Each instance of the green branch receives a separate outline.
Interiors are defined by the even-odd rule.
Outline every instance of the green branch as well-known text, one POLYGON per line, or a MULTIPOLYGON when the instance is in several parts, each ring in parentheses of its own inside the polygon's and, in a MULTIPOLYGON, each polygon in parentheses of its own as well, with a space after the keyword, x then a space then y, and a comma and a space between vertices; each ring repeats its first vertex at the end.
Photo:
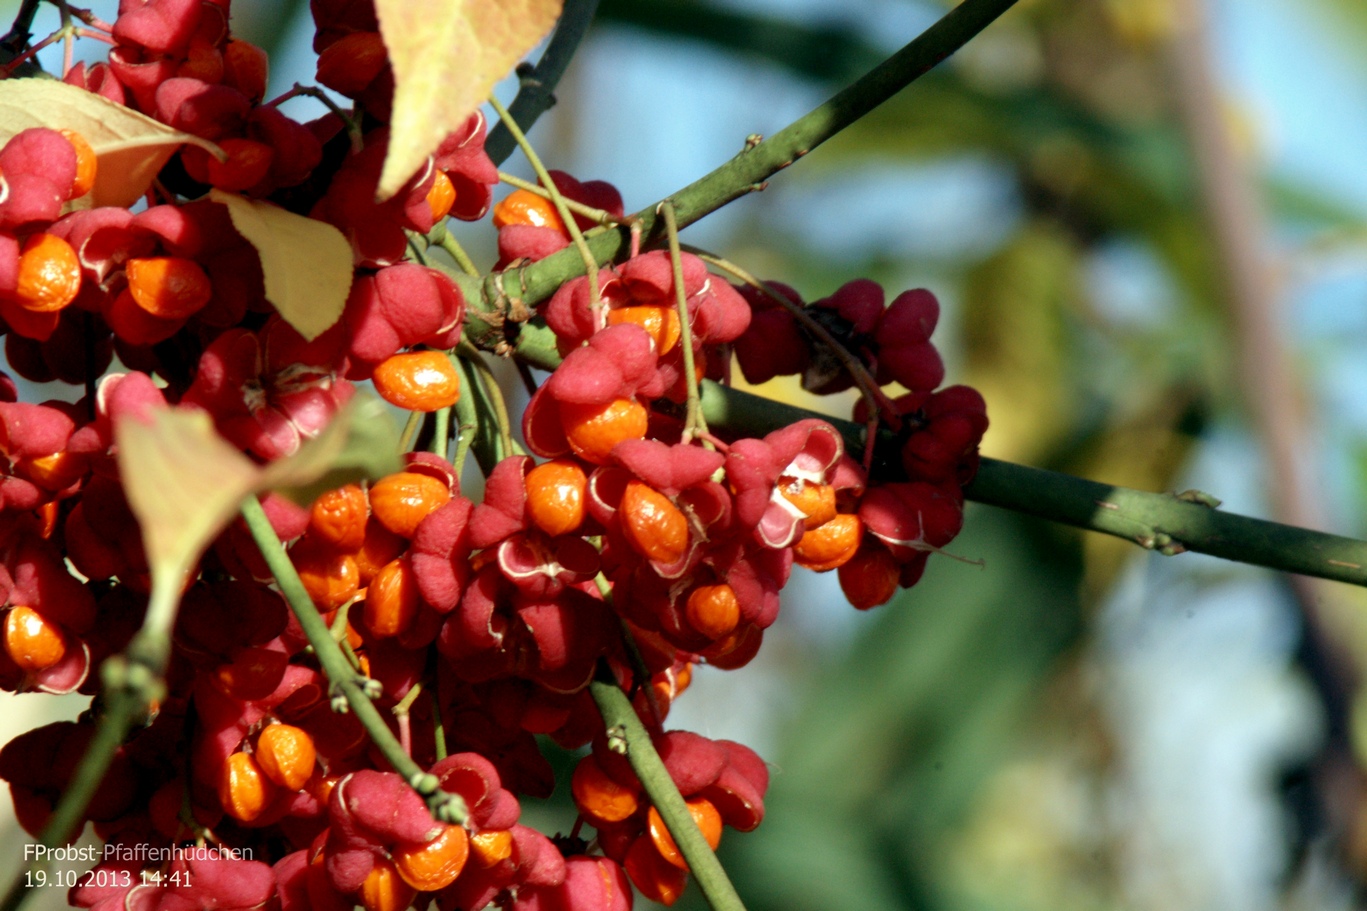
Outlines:
POLYGON ((363 680, 351 666, 313 602, 255 495, 243 500, 241 513, 252 536, 292 611, 298 620, 330 685, 332 693, 344 698, 344 703, 333 702, 334 710, 344 710, 348 705, 386 760, 426 802, 434 818, 452 824, 463 824, 467 814, 465 803, 459 795, 443 791, 435 777, 421 769, 405 751, 372 701, 363 680))
MULTIPOLYGON (((735 158, 670 196, 680 228, 688 225, 740 197, 763 188, 769 177, 787 167, 877 107, 954 52, 1012 6, 1016 0, 966 0, 907 45, 832 98, 766 140, 749 141, 735 158)), ((575 250, 563 250, 531 265, 486 277, 481 287, 466 286, 483 304, 482 309, 503 315, 514 301, 529 304, 548 298, 566 280, 585 273, 584 264, 575 250)), ((596 263, 609 263, 630 245, 631 230, 625 226, 594 235, 588 242, 596 263)), ((664 235, 657 202, 632 216, 644 243, 659 242, 664 235)), ((467 332, 477 339, 494 327, 479 327, 473 318, 467 324, 467 332)))
POLYGON ((649 733, 639 719, 629 699, 613 679, 595 679, 590 685, 590 692, 603 718, 609 741, 623 744, 625 756, 673 838, 713 911, 745 911, 743 903, 689 811, 685 802, 655 749, 649 733))

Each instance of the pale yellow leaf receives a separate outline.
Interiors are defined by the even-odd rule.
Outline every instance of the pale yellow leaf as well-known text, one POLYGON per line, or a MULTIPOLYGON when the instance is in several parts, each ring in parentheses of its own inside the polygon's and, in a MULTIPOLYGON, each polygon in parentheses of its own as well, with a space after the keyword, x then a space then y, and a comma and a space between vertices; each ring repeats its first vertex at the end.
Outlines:
POLYGON ((374 397, 357 396, 316 437, 308 441, 293 455, 260 467, 218 434, 209 415, 193 409, 166 408, 155 411, 148 422, 123 417, 114 426, 118 468, 129 504, 139 523, 152 580, 152 603, 157 605, 155 628, 163 632, 170 627, 181 591, 205 549, 233 521, 245 497, 260 491, 278 489, 305 505, 320 493, 365 478, 375 478, 398 470, 397 435, 388 414, 374 397))
POLYGON ((0 81, 0 145, 22 130, 38 127, 73 130, 81 134, 96 153, 98 163, 95 184, 87 200, 91 205, 125 207, 139 200, 168 159, 185 143, 196 144, 221 157, 222 153, 214 143, 171 128, 136 111, 78 87, 52 79, 28 78, 0 81))
POLYGON ((180 586, 205 549, 235 515, 243 498, 257 486, 263 470, 218 434, 208 413, 188 409, 167 408, 156 411, 149 423, 126 417, 114 425, 119 471, 131 509, 138 520, 155 588, 180 586))
POLYGON ((209 198, 227 206, 234 228, 256 249, 261 261, 266 297, 286 321, 308 340, 312 340, 335 324, 343 312, 353 277, 353 259, 351 245, 340 231, 328 223, 292 213, 271 203, 251 199, 214 189, 209 198))
POLYGON ((561 11, 561 0, 374 0, 381 31, 391 61, 395 82, 390 142, 378 189, 380 199, 391 197, 419 168, 445 137, 462 125, 491 92, 493 87, 548 33, 561 11))

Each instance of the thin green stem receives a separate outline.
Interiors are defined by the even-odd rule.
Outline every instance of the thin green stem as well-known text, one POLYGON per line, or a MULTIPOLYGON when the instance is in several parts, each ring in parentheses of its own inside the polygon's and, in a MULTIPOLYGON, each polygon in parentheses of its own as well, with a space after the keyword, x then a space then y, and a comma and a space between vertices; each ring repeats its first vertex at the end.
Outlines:
POLYGON ((447 252, 461 269, 468 275, 475 278, 480 278, 480 273, 473 261, 448 229, 444 232, 439 245, 447 252))
MULTIPOLYGON (((587 32, 600 0, 567 0, 553 35, 537 65, 528 71, 520 69, 521 83, 518 94, 508 107, 512 121, 524 131, 529 130, 536 120, 555 103, 554 91, 587 32)), ((496 164, 505 161, 517 144, 505 123, 500 122, 491 128, 485 143, 485 151, 496 164)))
POLYGON ((444 724, 442 716, 442 707, 435 688, 430 693, 432 705, 433 729, 435 748, 435 757, 438 762, 447 757, 448 751, 444 729, 444 724))
POLYGON ((362 682, 333 638, 327 625, 315 607, 289 557, 255 496, 249 496, 242 502, 241 513, 252 536, 286 600, 304 632, 324 673, 335 691, 340 693, 385 759, 424 799, 435 818, 455 824, 463 823, 468 809, 459 795, 442 791, 435 776, 425 772, 409 757, 372 701, 362 682))
POLYGON ((417 411, 411 411, 406 421, 400 437, 398 449, 401 454, 410 451, 425 418, 425 413, 417 411))
POLYGON ((669 200, 664 200, 659 207, 666 226, 668 248, 670 257, 677 312, 680 325, 680 345, 683 362, 686 394, 686 418, 682 438, 682 443, 689 443, 696 435, 709 433, 706 423, 701 412, 692 335, 692 327, 687 302, 677 224, 673 203, 669 200))
POLYGON ((468 371, 464 369, 462 360, 453 358, 457 366, 464 374, 465 388, 453 407, 457 418, 457 440, 455 453, 451 461, 458 478, 463 471, 464 464, 479 425, 475 394, 468 371))
POLYGON ((434 414, 434 432, 431 444, 430 451, 444 459, 448 457, 451 419, 451 408, 440 408, 434 414))
POLYGON ((653 745, 651 735, 639 719, 627 696, 609 674, 601 674, 590 685, 590 693, 603 718, 609 741, 624 744, 626 757, 669 831, 713 911, 744 911, 744 905, 722 866, 703 836, 653 745))
POLYGON ((493 415, 498 427, 500 446, 500 459, 505 458, 515 453, 518 448, 512 436, 511 427, 511 420, 501 388, 490 367, 478 351, 472 351, 467 360, 481 376, 483 389, 493 410, 493 415))
POLYGON ((568 208, 565 200, 539 157, 507 110, 496 98, 491 96, 489 102, 515 139, 546 191, 582 260, 584 271, 588 278, 591 304, 595 309, 599 306, 600 296, 597 263, 573 215, 568 208))
MULTIPOLYGON (((670 196, 681 228, 740 197, 763 188, 768 178, 801 158, 899 92, 974 37, 1014 4, 1016 0, 965 0, 919 36, 831 99, 764 141, 749 143, 734 159, 670 196)), ((535 303, 547 298, 566 280, 596 268, 585 265, 577 254, 564 250, 519 270, 521 303, 535 303)), ((631 231, 625 226, 595 236, 588 242, 596 263, 609 263, 625 251, 631 243, 631 231)), ((485 278, 482 296, 486 308, 501 312, 508 304, 502 276, 496 273, 485 278)), ((642 239, 647 245, 660 239, 661 222, 653 205, 636 213, 642 239)))

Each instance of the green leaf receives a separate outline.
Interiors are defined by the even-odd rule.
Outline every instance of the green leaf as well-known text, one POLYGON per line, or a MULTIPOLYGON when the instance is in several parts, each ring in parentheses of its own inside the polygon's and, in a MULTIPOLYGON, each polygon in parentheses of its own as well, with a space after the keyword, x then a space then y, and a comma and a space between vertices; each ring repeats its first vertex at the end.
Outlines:
POLYGON ((389 198, 414 175, 443 139, 463 124, 513 66, 547 34, 561 12, 561 0, 375 0, 376 13, 394 73, 395 87, 389 147, 378 189, 380 199, 389 198))
POLYGON ((129 207, 143 196, 164 164, 185 143, 195 144, 222 158, 222 151, 212 142, 173 129, 136 111, 81 88, 50 78, 3 80, 0 84, 0 146, 21 131, 32 128, 69 129, 81 134, 97 155, 96 182, 87 200, 93 206, 129 207))
POLYGON ((399 455, 399 431, 389 408, 376 396, 358 393, 318 436, 310 440, 293 456, 267 465, 260 487, 275 491, 302 505, 307 505, 324 492, 364 479, 376 479, 401 470, 402 460, 399 455))
POLYGON ((210 192, 210 199, 226 206, 235 229, 256 249, 261 261, 266 296, 284 319, 306 339, 314 339, 336 323, 344 310, 353 277, 353 256, 350 244, 338 229, 325 222, 295 214, 268 202, 252 200, 216 189, 210 192))

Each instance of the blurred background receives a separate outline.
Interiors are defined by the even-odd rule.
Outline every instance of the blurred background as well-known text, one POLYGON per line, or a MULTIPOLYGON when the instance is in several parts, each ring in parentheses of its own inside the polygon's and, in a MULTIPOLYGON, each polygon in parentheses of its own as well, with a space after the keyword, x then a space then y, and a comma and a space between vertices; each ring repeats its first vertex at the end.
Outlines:
MULTIPOLYGON (((1367 7, 1354 0, 1023 0, 963 51, 769 185, 686 231, 684 239, 818 299, 854 277, 935 291, 946 311, 936 335, 952 381, 977 385, 990 405, 984 454, 1151 491, 1208 490, 1233 511, 1367 537, 1367 53, 1367 7)), ((1358 680, 1367 655, 1367 595, 1345 586, 1304 582, 1195 555, 1161 558, 1128 544, 973 505, 952 552, 979 565, 936 556, 920 585, 866 615, 847 607, 833 578, 799 570, 759 659, 738 673, 700 670, 669 724, 751 744, 772 764, 767 820, 754 834, 725 836, 722 857, 750 909, 1004 911, 1348 909, 1362 905, 1367 874, 1366 706, 1358 680)), ((603 0, 598 21, 532 139, 547 165, 618 185, 630 211, 652 203, 729 159, 751 133, 773 134, 934 22, 946 6, 919 0, 653 0, 603 0)), ((236 1, 234 31, 271 51, 273 95, 313 78, 307 3, 236 1)), ((0 704, 0 716, 26 728, 51 718, 52 697, 22 695, 0 704)), ((781 383, 762 392, 847 418, 850 400, 814 400, 781 383)), ((488 223, 458 232, 482 267, 494 260, 488 223)), ((528 808, 548 832, 573 824, 565 802, 528 808)))

